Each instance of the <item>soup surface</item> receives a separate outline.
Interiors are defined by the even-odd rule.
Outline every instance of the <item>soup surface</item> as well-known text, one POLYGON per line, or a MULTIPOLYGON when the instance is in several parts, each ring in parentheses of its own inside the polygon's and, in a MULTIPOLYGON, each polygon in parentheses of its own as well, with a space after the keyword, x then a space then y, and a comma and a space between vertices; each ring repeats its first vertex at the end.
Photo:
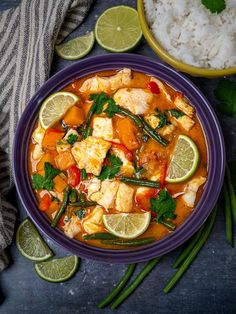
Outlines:
MULTIPOLYGON (((140 245, 161 239, 180 226, 192 212, 201 197, 207 177, 207 149, 203 131, 193 107, 181 92, 175 90, 157 78, 125 68, 119 71, 108 71, 95 74, 76 80, 62 91, 77 95, 73 104, 60 112, 60 116, 52 119, 50 126, 42 127, 42 116, 37 121, 31 139, 28 154, 28 164, 34 190, 38 201, 39 210, 44 212, 52 222, 52 227, 59 227, 67 236, 96 246, 117 249, 140 245)), ((51 100, 52 112, 60 110, 60 102, 51 100)), ((61 102, 66 101, 62 96, 61 102)))

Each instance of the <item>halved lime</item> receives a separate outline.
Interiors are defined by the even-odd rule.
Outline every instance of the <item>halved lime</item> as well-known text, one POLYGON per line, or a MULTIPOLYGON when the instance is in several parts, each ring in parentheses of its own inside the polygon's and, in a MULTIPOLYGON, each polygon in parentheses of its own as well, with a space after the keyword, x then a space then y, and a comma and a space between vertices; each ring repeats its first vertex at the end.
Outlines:
POLYGON ((107 230, 111 233, 119 237, 128 239, 132 239, 137 237, 145 232, 149 225, 150 224, 151 216, 150 212, 145 212, 147 213, 129 213, 111 214, 103 215, 103 222, 107 230))
POLYGON ((167 172, 166 181, 170 183, 177 183, 182 182, 190 178, 194 174, 197 169, 199 162, 199 151, 197 146, 191 138, 185 135, 180 135, 178 138, 169 166, 167 172))
POLYGON ((108 50, 112 52, 123 52, 128 51, 134 48, 138 43, 141 40, 142 34, 137 11, 133 8, 126 6, 116 6, 106 10, 102 14, 98 19, 95 26, 95 36, 97 41, 103 48, 108 50))
POLYGON ((61 91, 53 94, 48 97, 43 103, 40 110, 39 114, 39 118, 41 126, 45 129, 46 129, 51 126, 61 118, 71 106, 75 105, 80 99, 78 96, 72 93, 68 92, 61 91))
POLYGON ((26 219, 22 221, 17 230, 16 237, 16 243, 17 247, 23 256, 33 261, 44 261, 48 259, 53 256, 53 253, 49 248, 40 235, 38 231, 29 218, 26 218, 26 219))
POLYGON ((90 52, 93 46, 95 41, 94 33, 93 31, 83 36, 75 38, 59 45, 56 45, 55 48, 56 53, 62 58, 66 59, 67 60, 74 60, 82 58, 90 52))
POLYGON ((47 281, 54 282, 61 282, 65 281, 69 279, 76 273, 79 263, 79 258, 76 256, 67 256, 67 257, 55 259, 46 262, 36 263, 35 265, 35 269, 38 275, 43 279, 47 281))

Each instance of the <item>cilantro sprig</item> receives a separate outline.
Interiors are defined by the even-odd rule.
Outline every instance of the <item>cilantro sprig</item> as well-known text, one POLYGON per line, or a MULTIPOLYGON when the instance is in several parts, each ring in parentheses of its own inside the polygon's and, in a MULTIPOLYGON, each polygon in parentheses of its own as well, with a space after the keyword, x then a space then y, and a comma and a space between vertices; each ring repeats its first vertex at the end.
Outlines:
POLYGON ((107 106, 105 110, 104 111, 109 118, 113 117, 118 111, 118 107, 113 98, 111 98, 108 96, 103 92, 102 92, 98 94, 91 94, 89 99, 94 101, 93 106, 94 104, 95 109, 94 113, 97 114, 101 114, 103 111, 104 105, 107 104, 107 106))
POLYGON ((152 211, 157 214, 156 220, 158 221, 156 222, 162 222, 162 220, 169 219, 173 219, 177 216, 174 213, 176 209, 176 203, 174 199, 171 196, 167 190, 162 189, 156 198, 151 198, 150 202, 151 204, 151 211, 152 211))
POLYGON ((214 93, 216 97, 220 102, 217 106, 218 109, 223 113, 232 117, 236 117, 236 82, 233 81, 228 79, 220 80, 214 92, 214 93))
POLYGON ((182 111, 174 109, 169 109, 168 111, 170 115, 177 119, 178 119, 183 116, 185 115, 182 111))
POLYGON ((108 158, 109 164, 102 167, 102 170, 100 174, 97 178, 102 181, 106 179, 112 179, 118 174, 123 163, 120 158, 114 155, 109 155, 108 158))
POLYGON ((37 190, 41 189, 52 190, 54 186, 53 178, 58 175, 61 171, 60 170, 53 167, 49 162, 45 162, 44 164, 44 168, 45 176, 43 177, 42 175, 38 174, 33 174, 32 177, 32 184, 34 189, 37 190))
POLYGON ((68 139, 67 137, 67 142, 72 145, 78 140, 78 136, 75 134, 69 134, 68 139))
POLYGON ((209 10, 210 10, 211 13, 217 13, 217 14, 223 11, 226 7, 225 0, 203 0, 201 1, 204 6, 209 10))
POLYGON ((157 128, 158 129, 159 129, 169 124, 168 118, 167 117, 165 113, 160 112, 160 113, 157 114, 158 120, 159 118, 159 122, 157 128))

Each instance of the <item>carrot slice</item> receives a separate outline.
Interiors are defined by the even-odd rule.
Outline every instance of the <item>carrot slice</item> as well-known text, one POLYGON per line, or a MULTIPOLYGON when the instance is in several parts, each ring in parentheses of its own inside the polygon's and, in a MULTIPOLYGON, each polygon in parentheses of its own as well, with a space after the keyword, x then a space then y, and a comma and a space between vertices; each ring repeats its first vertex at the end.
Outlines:
POLYGON ((133 123, 129 118, 124 118, 122 119, 117 119, 115 123, 116 127, 116 131, 120 140, 129 150, 133 150, 138 148, 139 145, 136 137, 137 129, 135 125, 133 123))
POLYGON ((51 153, 45 153, 42 157, 37 164, 37 166, 36 167, 38 172, 40 172, 40 174, 44 175, 44 166, 45 162, 49 162, 50 163, 54 166, 55 164, 54 160, 55 154, 51 153), (41 173, 42 171, 43 173, 43 174, 41 173))
POLYGON ((72 155, 69 151, 65 151, 59 154, 55 157, 55 161, 57 168, 58 168, 63 171, 67 169, 71 166, 75 164, 75 161, 72 155))
POLYGON ((60 193, 64 191, 64 190, 67 186, 67 182, 64 182, 66 181, 62 179, 60 175, 57 175, 53 180, 54 184, 54 188, 59 192, 60 192, 60 193))
POLYGON ((49 193, 45 193, 41 199, 40 199, 39 203, 39 207, 41 211, 47 211, 49 208, 51 204, 51 197, 49 193))
POLYGON ((65 133, 63 131, 52 129, 48 128, 50 129, 47 129, 42 143, 42 147, 47 149, 50 150, 54 150, 56 149, 56 145, 57 141, 58 141, 63 138, 65 133))

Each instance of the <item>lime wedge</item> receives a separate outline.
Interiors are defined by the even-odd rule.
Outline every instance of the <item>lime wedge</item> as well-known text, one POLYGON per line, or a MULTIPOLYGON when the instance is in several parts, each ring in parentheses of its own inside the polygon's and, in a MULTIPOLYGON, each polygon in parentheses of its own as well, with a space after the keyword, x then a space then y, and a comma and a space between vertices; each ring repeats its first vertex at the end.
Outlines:
POLYGON ((61 282, 65 281, 69 279, 76 273, 79 263, 79 258, 76 256, 67 256, 67 257, 55 259, 46 262, 36 263, 35 265, 35 269, 38 275, 43 279, 50 282, 61 282))
POLYGON ((53 256, 52 252, 44 241, 35 227, 29 218, 26 218, 26 219, 22 221, 17 230, 16 237, 16 243, 17 247, 23 256, 33 261, 44 261, 48 259, 53 256))
POLYGON ((102 14, 98 19, 95 26, 95 36, 97 41, 103 48, 108 50, 112 52, 123 52, 128 51, 134 48, 139 42, 141 40, 142 34, 137 11, 133 8, 126 6, 116 6, 106 10, 102 14))
POLYGON ((107 230, 111 233, 119 237, 128 239, 132 239, 137 237, 143 233, 145 232, 149 225, 150 224, 151 216, 150 212, 145 212, 147 213, 131 213, 111 214, 103 215, 103 222, 107 230))
POLYGON ((80 99, 78 96, 72 93, 68 92, 65 92, 61 91, 63 92, 58 92, 51 95, 44 101, 41 107, 39 114, 39 118, 41 126, 45 129, 46 129, 51 126, 61 118, 71 106, 75 105, 80 99))
POLYGON ((197 169, 199 162, 199 153, 198 148, 194 142, 191 138, 185 135, 180 135, 178 138, 169 166, 167 172, 166 181, 170 183, 175 183, 182 182, 190 178, 194 174, 197 169))
POLYGON ((90 52, 93 46, 95 41, 94 33, 93 31, 83 36, 72 39, 65 43, 60 44, 55 46, 55 50, 58 55, 62 58, 68 60, 74 60, 82 58, 90 52))

